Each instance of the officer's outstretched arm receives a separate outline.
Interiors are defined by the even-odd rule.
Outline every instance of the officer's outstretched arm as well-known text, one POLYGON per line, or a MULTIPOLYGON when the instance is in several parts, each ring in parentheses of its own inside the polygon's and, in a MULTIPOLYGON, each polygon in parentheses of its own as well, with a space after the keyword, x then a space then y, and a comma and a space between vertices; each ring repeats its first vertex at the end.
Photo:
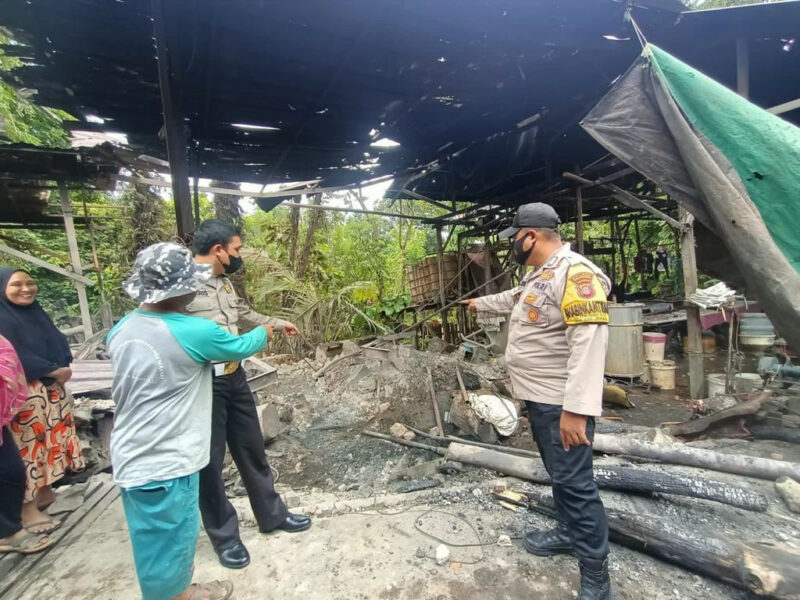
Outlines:
POLYGON ((481 297, 474 299, 475 305, 478 311, 483 312, 488 312, 500 314, 509 314, 513 309, 523 289, 520 285, 514 288, 500 293, 481 297))

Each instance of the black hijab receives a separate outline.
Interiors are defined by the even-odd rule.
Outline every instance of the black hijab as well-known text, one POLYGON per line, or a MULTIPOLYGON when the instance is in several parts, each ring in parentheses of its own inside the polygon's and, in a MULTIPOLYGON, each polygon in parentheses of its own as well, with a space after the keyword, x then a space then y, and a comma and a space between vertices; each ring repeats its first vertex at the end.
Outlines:
POLYGON ((0 334, 8 339, 14 347, 20 359, 28 381, 47 379, 45 375, 59 368, 67 366, 72 362, 72 355, 66 338, 58 329, 36 300, 30 306, 19 306, 9 301, 6 294, 7 285, 13 274, 24 270, 11 267, 2 267, 0 271, 0 334))

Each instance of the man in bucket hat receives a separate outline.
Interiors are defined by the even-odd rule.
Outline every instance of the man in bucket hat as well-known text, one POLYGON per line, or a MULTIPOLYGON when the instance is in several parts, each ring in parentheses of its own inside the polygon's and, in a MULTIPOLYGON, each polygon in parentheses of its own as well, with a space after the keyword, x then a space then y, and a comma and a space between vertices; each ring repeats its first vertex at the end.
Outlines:
POLYGON ((111 437, 111 456, 115 482, 120 486, 141 590, 144 600, 160 600, 197 598, 224 600, 231 596, 233 585, 227 581, 191 585, 193 560, 199 531, 198 485, 200 470, 209 462, 212 394, 212 362, 240 360, 264 349, 268 336, 266 325, 236 337, 209 320, 181 314, 199 289, 211 276, 211 269, 195 262, 191 251, 175 243, 157 243, 139 252, 132 275, 124 284, 125 291, 140 304, 111 330, 107 339, 113 374, 112 395, 116 405, 115 422, 111 437))
POLYGON ((532 433, 551 480, 559 523, 553 530, 528 532, 523 539, 523 547, 539 557, 567 553, 578 557, 581 575, 579 600, 610 600, 612 595, 607 562, 608 550, 608 527, 605 512, 593 477, 592 462, 592 443, 596 417, 601 414, 605 359, 608 335, 607 295, 611 283, 598 267, 563 243, 557 229, 560 220, 554 209, 545 203, 531 203, 519 207, 510 227, 499 233, 501 237, 513 238, 512 253, 517 264, 531 267, 515 289, 466 301, 472 311, 483 311, 510 315, 506 362, 515 398, 526 402, 532 433))

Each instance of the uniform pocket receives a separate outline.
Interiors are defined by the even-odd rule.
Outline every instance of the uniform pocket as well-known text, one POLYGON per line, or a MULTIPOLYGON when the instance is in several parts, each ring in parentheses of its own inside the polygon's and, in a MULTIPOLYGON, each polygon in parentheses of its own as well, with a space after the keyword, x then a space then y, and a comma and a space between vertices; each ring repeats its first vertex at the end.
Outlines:
POLYGON ((546 327, 550 321, 546 310, 548 299, 545 293, 529 292, 522 296, 520 303, 518 305, 518 321, 523 325, 527 327, 546 327))
POLYGON ((191 313, 206 312, 211 311, 215 309, 215 302, 209 296, 198 296, 186 307, 187 312, 191 313))

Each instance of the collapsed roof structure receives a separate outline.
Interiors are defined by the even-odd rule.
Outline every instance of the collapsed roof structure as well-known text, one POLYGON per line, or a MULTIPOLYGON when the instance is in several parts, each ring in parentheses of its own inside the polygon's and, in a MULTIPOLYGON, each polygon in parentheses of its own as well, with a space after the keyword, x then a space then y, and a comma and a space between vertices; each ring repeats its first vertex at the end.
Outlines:
MULTIPOLYGON (((3 48, 26 65, 1 75, 13 85, 36 90, 38 103, 64 110, 78 118, 67 126, 80 132, 125 134, 135 157, 157 164, 168 158, 179 235, 188 236, 194 228, 190 180, 202 178, 263 184, 287 184, 286 197, 359 186, 381 179, 395 181, 389 196, 422 199, 448 212, 427 220, 438 228, 467 225, 461 236, 485 235, 502 227, 514 207, 533 198, 551 203, 565 221, 576 221, 580 252, 583 221, 623 214, 663 218, 682 235, 684 248, 694 256, 694 238, 678 220, 677 207, 655 183, 605 150, 580 127, 581 120, 624 74, 649 41, 790 123, 800 124, 800 86, 793 74, 800 72, 800 52, 795 46, 800 26, 800 1, 788 1, 705 11, 688 11, 678 0, 508 0, 504 2, 372 2, 368 0, 285 2, 258 0, 231 3, 218 0, 84 0, 68 3, 51 0, 9 0, 0 7, 0 21, 14 40, 3 48)), ((736 284, 743 280, 717 236, 698 226, 698 263, 736 284)), ((263 192, 253 195, 266 211, 279 204, 283 192, 263 192)))
MULTIPOLYGON (((28 65, 3 75, 15 85, 35 89, 38 103, 63 109, 77 117, 71 129, 122 132, 136 152, 166 158, 168 144, 178 208, 189 203, 188 176, 264 184, 319 180, 322 187, 353 185, 379 177, 395 177, 395 187, 438 202, 471 202, 475 210, 465 215, 482 217, 481 206, 511 206, 546 190, 565 218, 574 217, 574 201, 560 202, 555 190, 563 173, 603 158, 604 152, 577 124, 641 50, 627 17, 632 15, 648 39, 730 87, 737 87, 763 108, 785 104, 800 96, 796 81, 780 74, 800 72, 800 51, 791 51, 800 17, 799 2, 782 2, 724 10, 687 12, 676 0, 558 0, 490 2, 324 2, 247 2, 138 0, 62 2, 55 0, 9 0, 0 7, 0 22, 11 31, 14 42, 3 49, 28 65)), ((615 159, 598 162, 589 174, 592 179, 620 169, 615 159)), ((588 218, 607 215, 610 204, 586 202, 588 218)), ((186 205, 178 226, 191 231, 191 208, 186 205)), ((587 190, 587 199, 610 197, 604 189, 587 190)), ((634 172, 617 175, 619 184, 641 179, 634 172)), ((800 123, 797 106, 784 117, 800 123)))

